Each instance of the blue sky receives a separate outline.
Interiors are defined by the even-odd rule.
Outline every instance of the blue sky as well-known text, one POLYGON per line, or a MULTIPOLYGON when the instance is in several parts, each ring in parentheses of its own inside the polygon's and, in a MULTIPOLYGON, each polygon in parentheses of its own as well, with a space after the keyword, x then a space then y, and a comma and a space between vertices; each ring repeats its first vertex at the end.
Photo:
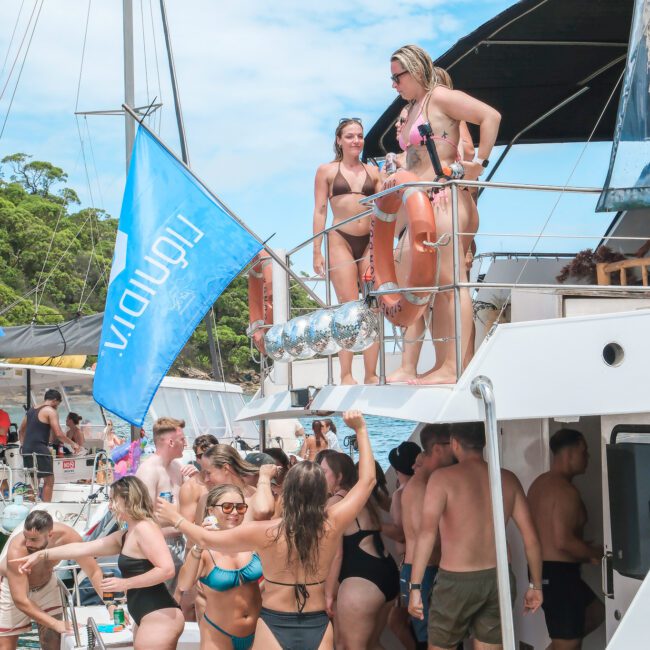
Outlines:
MULTIPOLYGON (((289 0, 226 3, 206 0, 168 0, 168 9, 192 167, 225 202, 264 239, 274 234, 273 245, 289 248, 311 235, 314 172, 319 164, 332 158, 332 133, 341 116, 360 116, 369 128, 395 96, 389 78, 389 56, 398 47, 408 42, 422 44, 435 58, 472 30, 511 4, 500 0, 442 2, 438 0, 367 0, 308 3, 289 0)), ((118 216, 124 182, 123 118, 116 117, 74 118, 74 110, 117 109, 123 100, 121 2, 94 2, 91 6, 83 68, 80 76, 88 0, 45 1, 0 144, 0 157, 19 151, 64 167, 85 205, 94 205, 118 216)), ((588 145, 516 146, 494 180, 530 183, 570 184, 596 186, 603 183, 609 157, 610 143, 588 145)), ((157 1, 134 0, 137 104, 147 104, 157 95, 165 106, 154 122, 164 140, 177 150, 177 139, 157 1)), ((481 232, 537 233, 552 211, 555 197, 516 192, 490 192, 480 201, 481 232)), ((9 44, 21 4, 20 0, 4 0, 0 5, 0 78, 0 91, 9 81, 0 102, 0 128, 4 121, 25 49, 18 57, 12 76, 8 75, 33 6, 38 12, 39 0, 25 0, 13 44, 9 44)), ((564 197, 553 213, 546 232, 600 236, 612 215, 594 215, 595 196, 585 201, 564 197)), ((530 249, 533 239, 478 236, 479 251, 530 249)), ((592 244, 594 240, 543 240, 538 251, 575 251, 592 244)), ((312 270, 309 247, 295 262, 299 269, 312 270)))

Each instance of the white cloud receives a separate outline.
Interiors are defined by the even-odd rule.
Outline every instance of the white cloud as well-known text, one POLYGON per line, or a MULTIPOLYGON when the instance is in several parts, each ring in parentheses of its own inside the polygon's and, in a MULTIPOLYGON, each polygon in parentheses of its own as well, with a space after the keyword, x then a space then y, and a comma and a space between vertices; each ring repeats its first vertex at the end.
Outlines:
MULTIPOLYGON (((369 127, 394 97, 389 78, 389 55, 406 42, 418 42, 438 56, 459 38, 465 3, 451 4, 438 0, 333 0, 316 3, 281 0, 270 2, 218 2, 203 0, 167 2, 192 166, 263 237, 278 229, 277 244, 292 245, 310 235, 313 173, 318 164, 331 158, 333 129, 342 115, 361 116, 369 127)), ((51 0, 45 3, 0 149, 3 154, 21 150, 65 167, 84 201, 89 201, 76 126, 73 116, 87 9, 86 0, 51 0)), ((118 108, 123 100, 121 2, 92 2, 79 104, 81 110, 118 108)), ((157 94, 163 97, 162 137, 176 148, 177 136, 157 2, 134 0, 137 104, 145 104, 157 94), (150 8, 153 12, 158 50, 158 72, 155 63, 150 8), (149 98, 146 94, 143 39, 146 44, 149 98), (144 30, 141 21, 141 6, 144 12, 144 30)), ((123 180, 123 124, 119 117, 88 117, 103 196, 109 211, 118 214, 123 180)), ((4 57, 20 4, 19 0, 0 2, 0 64, 4 57)), ((18 35, 25 27, 25 16, 33 5, 27 0, 18 35)), ((7 109, 7 99, 0 100, 0 119, 7 109)), ((100 193, 94 188, 96 203, 100 193)))

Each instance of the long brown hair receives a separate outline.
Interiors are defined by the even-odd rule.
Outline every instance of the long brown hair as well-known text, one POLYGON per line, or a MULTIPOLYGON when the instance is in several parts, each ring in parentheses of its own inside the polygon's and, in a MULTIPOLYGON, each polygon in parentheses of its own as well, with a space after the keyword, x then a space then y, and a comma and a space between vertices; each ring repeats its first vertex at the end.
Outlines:
POLYGON ((327 446, 327 438, 321 429, 323 429, 322 424, 320 420, 314 420, 312 423, 312 430, 314 433, 317 447, 327 446))
POLYGON ((316 575, 319 569, 319 550, 321 540, 324 534, 326 518, 327 484, 325 475, 321 467, 310 461, 304 461, 291 468, 287 474, 283 484, 283 510, 282 519, 277 532, 276 540, 283 534, 286 541, 288 550, 287 559, 287 568, 291 567, 296 558, 304 568, 306 575, 316 575))
POLYGON ((232 446, 224 444, 215 444, 204 453, 204 457, 208 459, 213 467, 220 468, 227 464, 232 469, 233 473, 242 478, 246 476, 253 476, 259 473, 259 468, 243 460, 239 454, 232 446))

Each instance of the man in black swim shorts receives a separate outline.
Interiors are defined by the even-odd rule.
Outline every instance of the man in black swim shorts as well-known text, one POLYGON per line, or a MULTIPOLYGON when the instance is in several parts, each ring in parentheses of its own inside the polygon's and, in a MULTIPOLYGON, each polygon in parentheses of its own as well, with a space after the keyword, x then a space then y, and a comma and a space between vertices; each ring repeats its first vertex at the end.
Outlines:
POLYGON ((561 429, 550 438, 550 446, 552 454, 551 469, 537 478, 530 487, 528 497, 531 510, 542 543, 543 567, 542 571, 544 600, 542 605, 553 650, 580 650, 583 638, 600 626, 604 619, 604 606, 587 584, 581 578, 580 567, 582 563, 600 564, 603 552, 602 547, 591 545, 583 540, 583 530, 587 520, 587 512, 579 492, 572 482, 573 477, 585 473, 589 457, 586 441, 580 432, 572 429, 561 429))

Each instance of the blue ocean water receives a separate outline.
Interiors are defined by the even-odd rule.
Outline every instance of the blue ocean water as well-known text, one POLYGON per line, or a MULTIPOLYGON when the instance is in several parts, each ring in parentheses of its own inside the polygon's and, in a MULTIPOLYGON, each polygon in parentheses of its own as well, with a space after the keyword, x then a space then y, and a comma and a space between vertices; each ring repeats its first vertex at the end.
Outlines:
MULTIPOLYGON (((390 450, 409 438, 416 426, 416 422, 383 417, 366 416, 367 425, 374 454, 376 459, 384 470, 389 469, 388 456, 390 450)), ((342 417, 332 416, 330 417, 337 427, 337 436, 342 447, 347 451, 344 447, 344 439, 354 432, 344 424, 342 417)), ((299 418, 306 432, 310 433, 313 420, 322 418, 299 418)))

